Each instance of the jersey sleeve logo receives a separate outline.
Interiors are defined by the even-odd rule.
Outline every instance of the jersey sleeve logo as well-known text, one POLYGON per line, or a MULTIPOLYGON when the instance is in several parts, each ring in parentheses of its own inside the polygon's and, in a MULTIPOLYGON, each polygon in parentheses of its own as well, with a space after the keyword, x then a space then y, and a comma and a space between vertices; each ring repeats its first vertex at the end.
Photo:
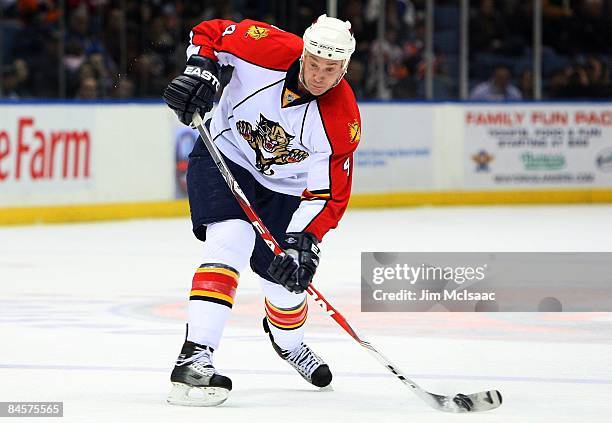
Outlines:
POLYGON ((361 129, 359 124, 357 120, 354 120, 354 121, 348 124, 349 130, 349 136, 350 142, 351 144, 358 143, 360 140, 361 133, 361 129))
POLYGON ((310 155, 305 151, 298 149, 290 149, 289 144, 296 137, 289 134, 285 130, 279 123, 268 119, 260 113, 260 119, 255 128, 247 121, 238 121, 236 125, 238 130, 241 135, 249 144, 256 154, 256 169, 264 175, 274 175, 271 165, 282 165, 300 162, 307 158, 310 155))
POLYGON ((248 29, 245 34, 245 37, 248 36, 256 40, 258 40, 268 36, 269 34, 269 29, 253 25, 248 28, 248 29))

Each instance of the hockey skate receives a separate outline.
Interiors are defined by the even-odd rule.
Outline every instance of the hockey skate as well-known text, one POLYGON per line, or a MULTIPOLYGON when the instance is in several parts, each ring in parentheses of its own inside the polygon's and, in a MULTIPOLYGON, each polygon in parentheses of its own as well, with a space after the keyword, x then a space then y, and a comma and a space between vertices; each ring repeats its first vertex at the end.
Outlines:
POLYGON ((225 402, 232 388, 232 383, 229 378, 218 373, 212 363, 213 348, 207 346, 185 341, 175 366, 171 374, 171 380, 173 387, 167 398, 167 402, 174 405, 195 406, 215 406, 225 402))
POLYGON ((281 358, 286 361, 307 381, 315 386, 322 388, 328 387, 332 380, 332 374, 328 365, 305 344, 301 342, 300 346, 293 350, 285 350, 278 346, 275 342, 268 323, 267 318, 263 318, 263 325, 265 332, 269 335, 274 349, 281 358))

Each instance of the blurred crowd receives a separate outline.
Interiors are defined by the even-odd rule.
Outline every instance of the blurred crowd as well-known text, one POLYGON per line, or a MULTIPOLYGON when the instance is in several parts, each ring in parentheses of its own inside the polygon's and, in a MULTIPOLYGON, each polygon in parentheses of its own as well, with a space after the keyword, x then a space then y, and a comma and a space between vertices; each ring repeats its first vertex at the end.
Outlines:
MULTIPOLYGON (((549 99, 572 98, 612 98, 610 67, 612 63, 612 0, 542 0, 542 81, 544 97, 549 99)), ((531 1, 507 1, 479 0, 477 8, 472 8, 470 19, 470 78, 486 81, 473 89, 471 98, 482 99, 483 88, 492 87, 495 95, 511 99, 518 97, 527 100, 533 98, 532 48, 533 44, 533 7, 531 1)))
MULTIPOLYGON (((168 81, 182 70, 185 60, 185 50, 191 28, 203 20, 215 18, 238 20, 249 18, 265 21, 301 35, 306 27, 326 8, 327 0, 212 0, 199 2, 151 0, 64 0, 65 13, 61 13, 58 0, 0 0, 0 42, 1 96, 5 98, 48 98, 99 99, 159 98, 168 81)), ((425 0, 387 0, 385 6, 385 36, 381 41, 376 37, 381 0, 338 0, 338 17, 351 20, 357 41, 357 48, 346 76, 359 99, 401 99, 424 98, 426 66, 424 55, 425 39, 425 0)), ((612 98, 610 67, 612 63, 612 0, 543 0, 542 88, 544 99, 612 98)), ((478 100, 513 100, 533 98, 533 6, 531 0, 471 0, 470 5, 469 32, 470 43, 469 74, 470 98, 478 100)), ((458 99, 459 63, 459 2, 455 0, 436 0, 434 19, 434 99, 458 99)))

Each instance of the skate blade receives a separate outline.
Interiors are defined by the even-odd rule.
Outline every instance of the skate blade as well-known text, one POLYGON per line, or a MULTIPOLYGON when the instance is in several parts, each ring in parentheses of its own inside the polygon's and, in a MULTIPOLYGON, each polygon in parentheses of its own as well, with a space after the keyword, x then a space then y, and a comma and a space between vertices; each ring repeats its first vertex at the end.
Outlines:
POLYGON ((193 387, 180 383, 173 383, 173 387, 168 395, 167 400, 168 403, 173 405, 190 406, 200 407, 215 406, 219 405, 226 401, 229 395, 229 390, 224 388, 216 387, 193 387))
POLYGON ((333 386, 330 384, 324 387, 320 387, 319 390, 321 392, 333 392, 334 390, 333 386))

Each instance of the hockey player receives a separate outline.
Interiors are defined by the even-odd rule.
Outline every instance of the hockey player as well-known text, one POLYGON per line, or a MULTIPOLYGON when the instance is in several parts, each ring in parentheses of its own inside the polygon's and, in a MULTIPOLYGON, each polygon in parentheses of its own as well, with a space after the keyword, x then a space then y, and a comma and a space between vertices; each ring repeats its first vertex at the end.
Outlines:
POLYGON ((219 67, 230 66, 233 70, 210 123, 210 132, 240 186, 270 231, 288 254, 275 256, 257 235, 227 186, 203 143, 199 139, 190 155, 187 178, 188 191, 194 235, 204 242, 203 263, 194 274, 189 301, 186 339, 171 375, 173 387, 167 402, 185 405, 216 405, 225 401, 232 386, 232 380, 216 371, 211 357, 217 348, 233 304, 240 274, 248 264, 259 277, 265 298, 263 326, 279 356, 290 364, 308 382, 321 388, 331 384, 332 375, 327 364, 302 341, 308 309, 305 291, 311 282, 319 262, 319 243, 327 232, 338 225, 349 200, 353 165, 352 155, 360 140, 360 117, 354 95, 344 78, 355 43, 349 23, 323 15, 305 31, 303 39, 265 23, 249 20, 237 23, 226 20, 205 21, 193 28, 187 53, 188 58, 185 72, 173 80, 164 91, 164 99, 183 124, 190 124, 195 110, 203 114, 211 110, 214 96, 219 87, 219 67))

